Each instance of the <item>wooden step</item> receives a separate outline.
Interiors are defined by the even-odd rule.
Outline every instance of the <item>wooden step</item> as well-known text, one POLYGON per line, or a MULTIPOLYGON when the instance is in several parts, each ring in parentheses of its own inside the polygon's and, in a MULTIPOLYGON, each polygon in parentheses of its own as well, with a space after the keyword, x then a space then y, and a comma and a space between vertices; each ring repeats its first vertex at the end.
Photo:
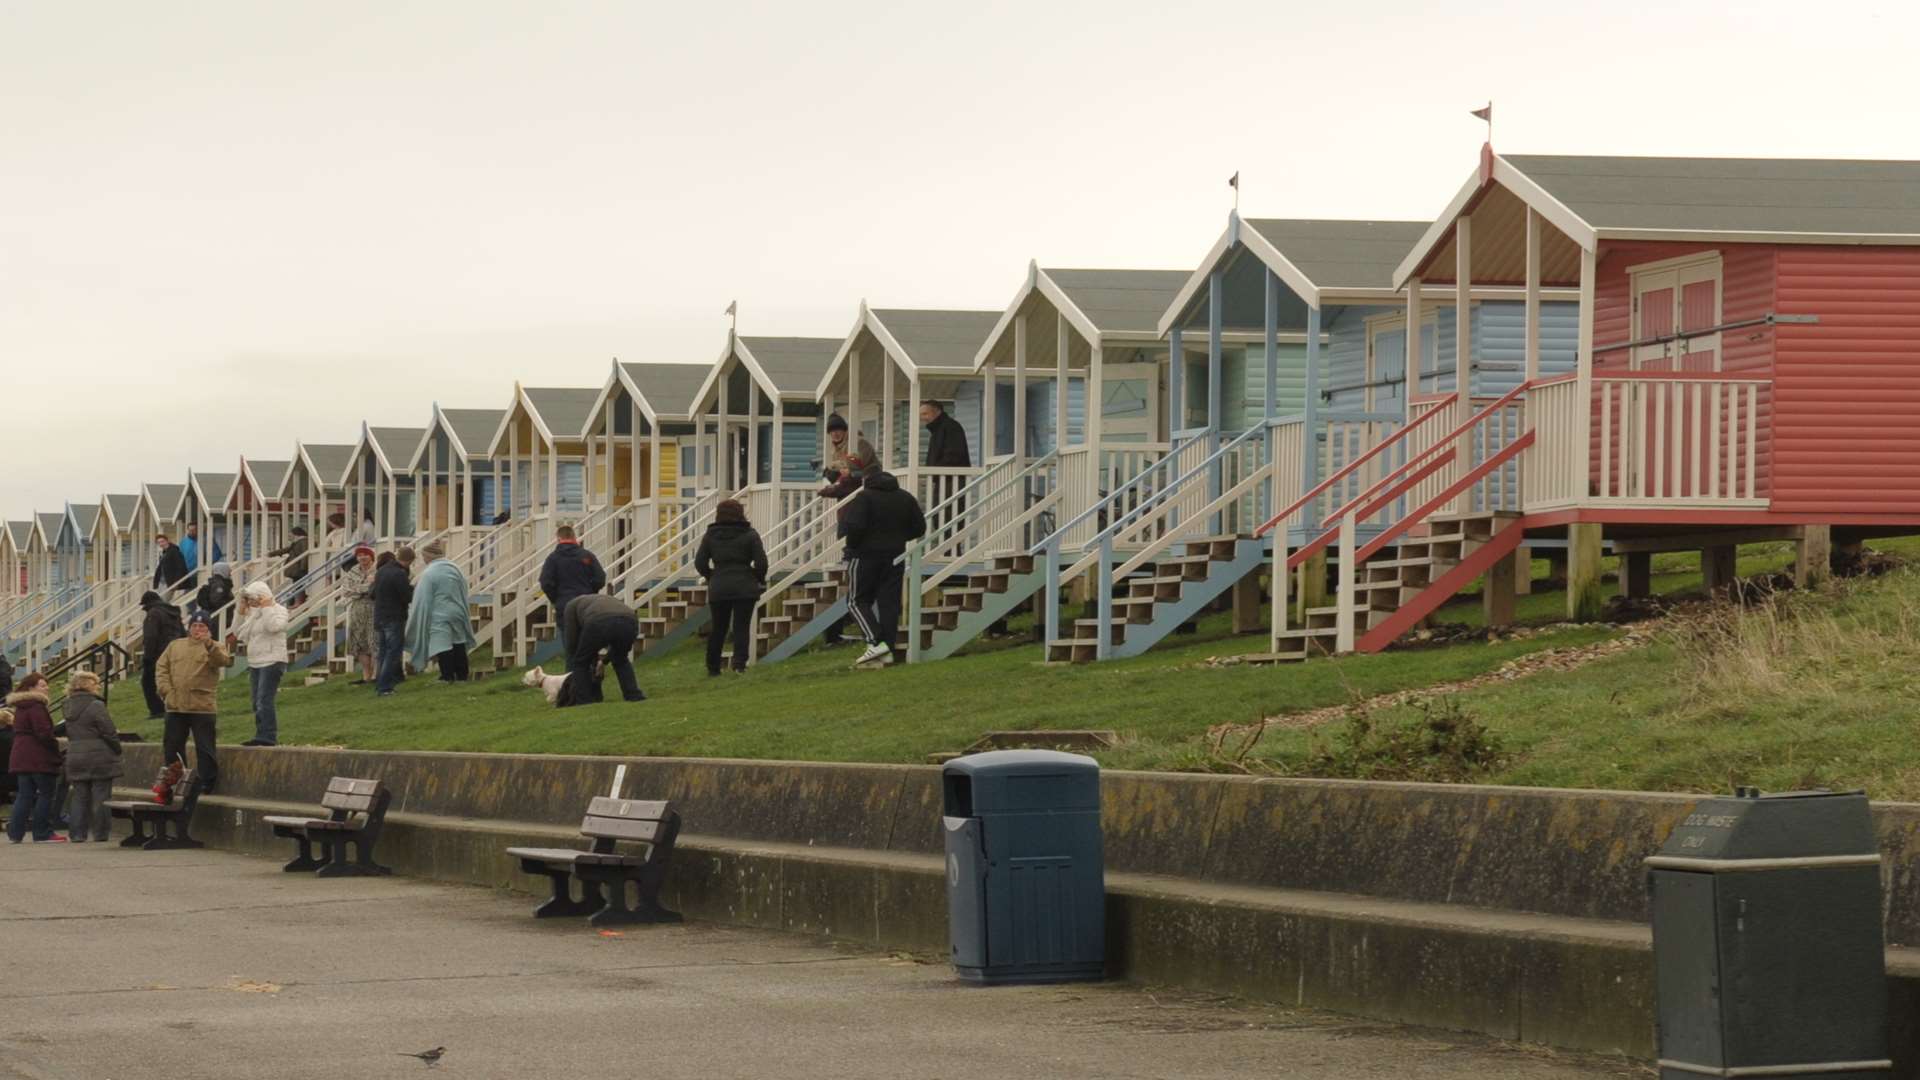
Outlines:
POLYGON ((1097 642, 1092 639, 1075 638, 1049 641, 1047 645, 1047 662, 1062 662, 1075 663, 1092 662, 1097 656, 1097 642))
POLYGON ((1013 573, 1024 574, 1031 573, 1035 566, 1035 558, 1030 555, 1015 555, 1011 556, 995 556, 993 563, 994 567, 999 570, 1006 570, 1013 573))

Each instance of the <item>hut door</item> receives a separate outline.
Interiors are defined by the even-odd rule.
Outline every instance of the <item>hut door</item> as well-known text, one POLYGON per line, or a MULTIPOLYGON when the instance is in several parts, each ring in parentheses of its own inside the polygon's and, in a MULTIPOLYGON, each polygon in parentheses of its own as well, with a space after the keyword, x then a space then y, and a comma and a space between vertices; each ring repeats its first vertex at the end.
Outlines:
MULTIPOLYGON (((1716 252, 1705 258, 1690 258, 1680 263, 1635 270, 1632 274, 1634 305, 1633 339, 1641 342, 1710 329, 1721 322, 1720 259, 1716 252)), ((1635 346, 1631 365, 1638 370, 1707 372, 1720 370, 1720 334, 1713 333, 1635 346)))
POLYGON ((1157 439, 1159 428, 1157 390, 1160 366, 1152 363, 1114 363, 1102 367, 1100 428, 1102 442, 1151 442, 1157 439))

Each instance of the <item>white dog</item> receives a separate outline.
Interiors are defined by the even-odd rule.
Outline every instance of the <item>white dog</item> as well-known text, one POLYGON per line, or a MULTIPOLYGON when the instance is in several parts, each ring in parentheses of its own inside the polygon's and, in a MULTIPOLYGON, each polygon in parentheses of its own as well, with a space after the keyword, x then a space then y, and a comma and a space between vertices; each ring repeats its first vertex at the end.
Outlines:
POLYGON ((523 679, 523 684, 530 688, 536 688, 543 691, 549 705, 555 705, 560 692, 566 681, 566 674, 549 674, 537 666, 528 669, 523 679))
MULTIPOLYGON (((567 680, 567 674, 550 674, 536 666, 528 669, 523 679, 523 684, 528 687, 542 690, 549 704, 558 705, 558 697, 567 680)), ((595 671, 596 677, 600 675, 601 666, 596 664, 595 671)))

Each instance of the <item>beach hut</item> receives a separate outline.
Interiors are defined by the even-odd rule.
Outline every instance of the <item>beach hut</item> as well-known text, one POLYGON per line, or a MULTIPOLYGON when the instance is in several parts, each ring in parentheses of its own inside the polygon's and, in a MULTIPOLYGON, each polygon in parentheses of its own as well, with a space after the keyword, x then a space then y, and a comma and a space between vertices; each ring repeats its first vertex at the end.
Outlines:
POLYGON ((350 521, 360 521, 369 510, 374 516, 376 537, 389 543, 412 539, 417 533, 419 515, 415 476, 409 463, 427 435, 427 428, 375 426, 363 423, 361 434, 352 451, 343 480, 350 521))
POLYGON ((189 470, 181 515, 181 527, 197 526, 196 563, 188 569, 196 572, 208 568, 218 561, 240 558, 237 533, 231 527, 232 520, 228 512, 229 499, 239 473, 220 473, 189 470))
POLYGON ((506 479, 496 482, 488 452, 494 435, 506 416, 506 409, 446 409, 435 403, 430 421, 407 463, 420 497, 420 529, 424 532, 440 532, 447 536, 451 548, 457 538, 474 529, 489 528, 507 503, 499 491, 506 479))
POLYGON ((577 521, 587 510, 584 480, 589 449, 584 434, 588 418, 600 393, 599 388, 526 387, 516 382, 511 400, 486 448, 497 488, 503 486, 509 495, 507 510, 512 521, 526 524, 531 531, 528 538, 535 547, 549 542, 555 524, 577 521))
POLYGON ((267 559, 266 552, 283 547, 289 525, 283 513, 279 493, 293 464, 290 460, 243 458, 227 499, 226 509, 236 540, 231 556, 242 563, 267 559))
POLYGON ((595 449, 586 483, 592 505, 631 508, 630 518, 638 528, 656 527, 682 496, 680 446, 694 435, 690 407, 710 369, 704 364, 653 362, 615 362, 590 412, 585 435, 595 449))
POLYGON ((823 405, 818 396, 819 385, 843 343, 836 338, 740 336, 730 331, 726 345, 706 374, 690 405, 695 432, 682 446, 683 474, 691 477, 698 493, 720 497, 737 495, 745 501, 750 519, 772 531, 815 499, 821 476, 813 465, 825 440, 823 405), (799 453, 789 452, 787 444, 791 437, 799 453))
MULTIPOLYGON (((1302 628, 1301 637, 1337 650, 1382 648, 1440 603, 1449 588, 1484 572, 1490 575, 1489 605, 1510 605, 1503 568, 1523 542, 1549 538, 1567 544, 1569 614, 1581 619, 1598 613, 1601 545, 1622 555, 1624 591, 1637 596, 1649 588, 1651 552, 1699 550, 1709 588, 1729 585, 1735 546, 1758 538, 1796 541, 1802 581, 1825 576, 1831 544, 1920 530, 1920 393, 1920 225, 1920 162, 1500 155, 1487 146, 1465 182, 1393 271, 1411 310, 1434 290, 1463 299, 1488 285, 1521 292, 1520 379, 1491 403, 1459 395, 1434 402, 1395 437, 1406 463, 1376 484, 1411 484, 1407 512, 1365 545, 1346 539, 1367 506, 1345 507, 1337 522, 1342 550, 1337 625, 1302 628), (1548 367, 1551 322, 1540 297, 1556 287, 1578 296, 1574 369, 1557 374, 1548 367)), ((1456 363, 1474 354, 1472 321, 1457 320, 1456 363)))
POLYGON ((297 441, 291 463, 276 495, 283 521, 282 535, 290 535, 293 525, 303 524, 308 529, 310 546, 315 558, 309 559, 310 573, 345 554, 345 540, 352 532, 346 513, 344 480, 354 448, 352 444, 317 444, 297 441), (329 522, 337 514, 343 523, 337 529, 329 522))
MULTIPOLYGON (((863 300, 853 326, 839 347, 814 393, 824 412, 840 412, 875 446, 884 469, 897 474, 903 486, 916 494, 926 509, 942 503, 983 470, 984 378, 973 361, 1001 315, 993 310, 874 309, 863 300), (965 468, 929 468, 923 463, 926 433, 917 415, 921 401, 936 400, 963 426, 973 464, 965 468)), ((810 481, 818 472, 808 467, 819 446, 810 442, 796 448, 791 437, 783 447, 793 473, 810 481)))
POLYGON ((143 552, 151 551, 152 534, 143 537, 136 531, 140 518, 142 496, 135 494, 105 494, 101 498, 93 532, 92 548, 96 578, 100 580, 130 579, 140 581, 152 572, 141 560, 143 552))

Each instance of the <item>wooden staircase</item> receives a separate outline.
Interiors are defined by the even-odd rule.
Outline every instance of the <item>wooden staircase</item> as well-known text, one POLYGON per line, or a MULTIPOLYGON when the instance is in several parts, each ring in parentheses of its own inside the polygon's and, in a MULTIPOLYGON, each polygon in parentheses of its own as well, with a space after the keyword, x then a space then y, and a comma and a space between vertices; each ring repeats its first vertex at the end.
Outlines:
MULTIPOLYGON (((1146 564, 1116 584, 1107 631, 1110 656, 1135 655, 1161 639, 1263 562, 1263 541, 1229 534, 1188 538, 1174 545, 1182 553, 1169 555, 1146 564)), ((1096 661, 1099 646, 1100 618, 1076 618, 1072 636, 1047 642, 1047 661, 1080 663, 1096 661)))
POLYGON ((781 659, 809 643, 826 628, 820 624, 829 614, 835 618, 844 613, 851 598, 843 566, 832 566, 822 570, 818 575, 796 583, 766 605, 755 629, 757 658, 781 659))
MULTIPOLYGON (((1432 517, 1428 534, 1403 536, 1357 564, 1354 577, 1355 652, 1379 652, 1414 627, 1519 546, 1525 532, 1516 515, 1503 512, 1432 517)), ((1297 661, 1338 652, 1340 604, 1306 608, 1304 626, 1277 631, 1273 660, 1297 661)))
POLYGON ((1029 599, 1044 583, 1045 574, 1032 554, 994 555, 982 570, 967 572, 935 587, 930 603, 923 603, 919 610, 918 660, 942 659, 953 653, 1029 599))

